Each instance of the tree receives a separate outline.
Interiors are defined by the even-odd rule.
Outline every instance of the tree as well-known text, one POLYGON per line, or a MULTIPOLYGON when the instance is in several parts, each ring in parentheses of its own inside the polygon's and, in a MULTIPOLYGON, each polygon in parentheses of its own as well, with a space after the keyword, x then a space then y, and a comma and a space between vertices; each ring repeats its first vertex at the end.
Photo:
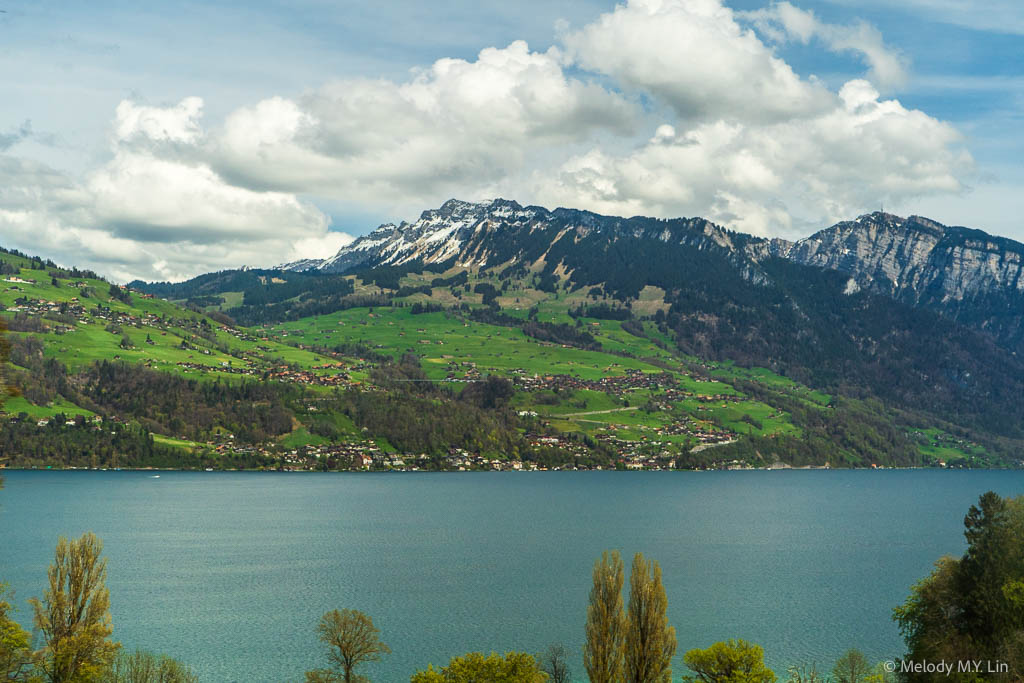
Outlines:
POLYGON ((883 662, 876 664, 871 673, 863 679, 867 683, 895 683, 898 679, 894 671, 890 671, 891 663, 883 662))
MULTIPOLYGON (((904 604, 894 609, 893 617, 898 623, 908 650, 906 658, 911 661, 957 661, 970 659, 971 649, 969 640, 960 633, 958 622, 960 611, 957 589, 958 559, 946 556, 938 560, 932 573, 911 587, 911 593, 904 604)), ((908 674, 910 680, 928 678, 908 674)))
POLYGON ((505 378, 495 375, 488 375, 485 380, 470 383, 465 386, 459 396, 461 400, 468 401, 486 410, 496 410, 504 407, 515 392, 512 383, 505 378))
MULTIPOLYGON (((907 659, 911 661, 975 661, 979 660, 1002 661, 1015 671, 1024 671, 1024 569, 1024 498, 1004 499, 988 491, 970 509, 964 520, 968 548, 962 558, 943 557, 937 562, 933 572, 913 586, 905 603, 894 609, 893 617, 898 623, 908 648, 907 659)), ((904 673, 908 681, 929 680, 929 674, 904 673)), ((971 680, 977 676, 953 671, 950 680, 971 680)), ((1010 673, 1005 680, 1018 680, 1020 676, 1010 673)))
POLYGON ((677 646, 675 630, 666 620, 667 600, 661 577, 661 570, 657 562, 647 562, 641 553, 637 553, 632 564, 630 579, 630 596, 626 619, 627 623, 624 650, 625 680, 629 683, 671 683, 671 661, 677 646))
POLYGON ((539 659, 541 663, 541 668, 548 676, 551 683, 570 683, 571 677, 571 672, 567 662, 567 652, 564 646, 560 643, 550 645, 548 649, 539 659))
POLYGON ((515 652, 508 652, 503 656, 493 653, 485 657, 482 653, 474 652, 450 660, 448 665, 437 671, 430 665, 427 669, 416 672, 410 679, 411 683, 544 683, 549 680, 547 674, 542 671, 536 659, 527 653, 515 652))
POLYGON ((586 640, 584 647, 584 666, 591 683, 619 683, 624 676, 623 648, 626 631, 626 624, 621 593, 624 581, 624 567, 619 551, 606 552, 595 564, 593 571, 593 581, 587 613, 586 640))
POLYGON ((55 683, 65 683, 96 680, 110 665, 120 646, 109 640, 112 630, 109 608, 109 592, 105 585, 106 575, 106 560, 100 558, 103 543, 91 532, 72 542, 61 536, 57 544, 54 562, 48 570, 49 585, 42 600, 35 598, 29 599, 34 611, 34 625, 41 635, 43 647, 35 653, 37 665, 45 680, 55 683))
POLYGON ((718 642, 706 649, 693 649, 684 654, 684 662, 688 668, 695 672, 696 676, 685 676, 682 680, 691 682, 698 681, 705 683, 773 683, 776 679, 775 674, 763 663, 763 650, 760 646, 741 640, 730 640, 726 642, 718 642))
POLYGON ((114 661, 109 671, 103 679, 104 683, 198 683, 198 677, 186 666, 176 660, 165 655, 157 655, 139 649, 130 654, 121 651, 114 661))
POLYGON ((390 648, 379 639, 379 630, 374 626, 371 618, 363 613, 352 609, 330 611, 324 614, 317 627, 320 640, 327 644, 329 649, 328 657, 333 668, 306 672, 306 682, 339 680, 348 683, 368 680, 355 673, 355 669, 366 663, 379 661, 382 655, 391 653, 390 648))
POLYGON ((860 683, 872 674, 872 667, 863 653, 855 649, 851 649, 838 659, 835 664, 832 672, 835 679, 836 683, 860 683))
POLYGON ((5 599, 14 595, 6 583, 0 583, 0 681, 27 681, 32 667, 32 653, 30 647, 30 635, 12 618, 11 614, 14 610, 11 604, 5 599))
POLYGON ((827 683, 828 679, 826 675, 819 673, 815 665, 808 666, 804 665, 802 666, 790 666, 787 671, 788 677, 786 683, 827 683))
MULTIPOLYGON (((3 401, 7 394, 13 393, 13 387, 9 386, 7 382, 7 372, 6 367, 10 352, 10 344, 6 337, 5 333, 7 328, 6 322, 0 317, 0 407, 2 407, 3 401)), ((4 478, 0 475, 0 489, 4 488, 4 478)))
POLYGON ((978 505, 972 505, 964 519, 965 532, 968 548, 960 562, 957 585, 961 597, 962 629, 975 645, 984 648, 983 654, 995 655, 996 642, 1011 625, 1011 613, 1003 589, 1005 583, 1015 577, 1010 577, 1012 544, 1007 502, 996 493, 989 491, 980 496, 978 505))

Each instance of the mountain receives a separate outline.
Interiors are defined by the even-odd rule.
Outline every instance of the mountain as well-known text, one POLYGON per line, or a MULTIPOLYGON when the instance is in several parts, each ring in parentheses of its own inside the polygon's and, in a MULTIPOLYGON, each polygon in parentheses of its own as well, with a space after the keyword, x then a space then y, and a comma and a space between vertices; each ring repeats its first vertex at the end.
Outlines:
POLYGON ((626 243, 647 241, 686 247, 721 255, 749 281, 765 283, 764 262, 773 257, 851 275, 843 290, 850 293, 865 289, 913 306, 926 308, 993 336, 998 343, 1014 351, 1024 351, 1024 244, 973 229, 947 226, 920 216, 904 218, 880 212, 839 223, 798 242, 759 238, 727 230, 701 218, 663 220, 639 217, 617 218, 571 209, 549 210, 501 199, 475 204, 453 199, 434 210, 424 211, 414 223, 385 224, 323 260, 309 259, 279 266, 283 270, 345 273, 383 266, 403 266, 411 263, 446 264, 475 268, 514 263, 531 266, 550 261, 553 252, 562 255, 561 272, 570 273, 588 266, 565 245, 601 242, 604 249, 620 249, 627 260, 626 243))
POLYGON ((965 227, 948 227, 930 219, 917 216, 905 218, 878 212, 832 226, 794 244, 778 246, 775 253, 798 263, 849 273, 853 279, 850 288, 866 288, 914 306, 926 307, 975 328, 992 334, 999 342, 1016 351, 1024 351, 1024 278, 1022 272, 1024 244, 965 227))
MULTIPOLYGON (((618 218, 570 209, 546 210, 501 199, 477 204, 453 200, 409 223, 383 226, 332 257, 263 270, 244 269, 206 274, 184 283, 132 283, 129 290, 13 252, 2 257, 1 317, 10 327, 12 374, 23 396, 8 403, 12 425, 0 447, 23 463, 52 464, 38 453, 63 453, 60 465, 97 466, 82 455, 103 448, 100 465, 130 451, 133 463, 181 460, 195 466, 363 467, 370 448, 375 466, 493 467, 493 457, 556 466, 706 466, 791 464, 1020 465, 1024 444, 1024 362, 988 324, 938 307, 956 298, 910 298, 905 289, 879 287, 931 259, 958 229, 944 229, 926 249, 870 248, 872 225, 903 220, 872 215, 796 243, 735 233, 703 219, 618 218), (130 446, 94 441, 121 434, 81 430, 65 416, 73 411, 127 424, 130 446), (842 248, 859 257, 818 263, 842 248)), ((964 286, 961 302, 1010 296, 1005 275, 964 286)), ((913 231, 894 222, 883 230, 896 242, 913 231)))
POLYGON ((560 208, 552 211, 536 206, 524 207, 514 201, 504 199, 475 203, 451 199, 437 209, 424 211, 413 223, 385 224, 341 249, 334 255, 323 260, 307 259, 278 266, 283 270, 341 273, 381 266, 400 266, 416 261, 429 264, 453 263, 461 267, 491 267, 512 262, 532 264, 544 258, 552 245, 574 243, 595 236, 612 243, 622 239, 652 240, 735 254, 737 265, 748 260, 743 251, 749 244, 752 253, 766 253, 767 245, 759 252, 757 239, 722 228, 702 218, 664 220, 640 217, 624 218, 604 216, 587 211, 560 208))
POLYGON ((701 218, 619 218, 571 209, 545 209, 500 199, 479 204, 453 200, 411 222, 381 227, 312 267, 318 272, 349 273, 396 291, 405 273, 458 267, 548 293, 597 292, 631 308, 653 287, 664 306, 656 322, 681 352, 699 357, 766 367, 808 384, 849 395, 876 396, 894 405, 924 409, 949 420, 1016 437, 1024 436, 1024 410, 1017 407, 1024 384, 1024 366, 1017 356, 1022 333, 1020 261, 1024 245, 966 228, 949 228, 929 219, 877 213, 841 223, 798 242, 756 237, 728 230, 701 218))

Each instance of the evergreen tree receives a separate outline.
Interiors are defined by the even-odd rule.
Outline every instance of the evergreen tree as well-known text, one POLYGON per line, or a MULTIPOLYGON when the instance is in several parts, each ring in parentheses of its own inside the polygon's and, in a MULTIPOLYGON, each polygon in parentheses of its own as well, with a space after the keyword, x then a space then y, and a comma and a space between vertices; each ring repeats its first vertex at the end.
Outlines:
MULTIPOLYGON (((894 619, 898 622, 908 648, 906 659, 910 661, 1001 661, 1011 668, 1009 672, 988 675, 993 680, 1024 680, 1024 498, 1004 499, 989 491, 971 508, 964 520, 968 549, 962 558, 942 557, 930 575, 914 585, 906 602, 894 610, 894 619)), ((955 681, 973 681, 978 677, 973 673, 954 671, 948 678, 955 681)), ((903 676, 909 681, 930 681, 930 674, 907 673, 903 676)))
POLYGON ((1007 603, 1003 590, 1009 568, 1011 543, 1006 501, 990 490, 981 496, 977 505, 972 505, 964 519, 965 532, 968 548, 960 563, 958 575, 958 589, 962 597, 962 630, 975 644, 991 654, 995 639, 1009 626, 1007 603))

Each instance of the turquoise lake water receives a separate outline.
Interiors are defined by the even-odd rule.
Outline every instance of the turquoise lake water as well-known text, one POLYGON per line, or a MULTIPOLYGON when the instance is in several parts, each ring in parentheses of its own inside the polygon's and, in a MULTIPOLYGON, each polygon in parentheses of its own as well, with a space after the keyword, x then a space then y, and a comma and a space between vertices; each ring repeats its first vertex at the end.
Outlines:
POLYGON ((679 644, 674 673, 683 673, 682 652, 734 636, 762 644, 769 664, 780 673, 790 664, 815 662, 824 669, 849 647, 859 647, 875 661, 900 655, 904 648, 890 611, 941 554, 963 552, 962 520, 969 506, 987 489, 1006 495, 1024 495, 1024 472, 872 471, 311 474, 128 472, 8 472, 0 500, 0 577, 16 589, 21 622, 32 621, 25 598, 42 594, 57 537, 95 531, 105 542, 115 637, 128 647, 169 653, 191 665, 204 681, 300 681, 305 670, 326 665, 314 628, 322 612, 353 607, 370 614, 394 653, 364 671, 375 681, 406 682, 415 670, 469 651, 542 650, 557 640, 571 650, 574 677, 585 680, 580 653, 592 565, 603 549, 620 548, 628 563, 637 550, 660 563, 679 644))

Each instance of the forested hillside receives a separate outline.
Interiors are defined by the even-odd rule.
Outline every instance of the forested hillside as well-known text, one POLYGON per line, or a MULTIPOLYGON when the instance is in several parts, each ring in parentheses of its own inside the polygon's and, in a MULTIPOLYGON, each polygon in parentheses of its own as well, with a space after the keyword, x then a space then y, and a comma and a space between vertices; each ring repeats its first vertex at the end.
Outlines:
MULTIPOLYGON (((997 339, 937 313, 867 289, 849 288, 849 275, 773 256, 757 241, 698 220, 615 219, 561 209, 541 221, 537 209, 502 204, 484 227, 462 236, 457 251, 415 251, 347 258, 348 268, 223 271, 180 283, 113 285, 87 273, 15 253, 4 253, 0 300, 11 346, 10 380, 19 394, 8 400, 2 463, 8 466, 102 466, 261 467, 300 469, 485 469, 849 466, 1018 466, 1024 441, 1022 362, 997 339)), ((447 219, 465 222, 474 205, 462 204, 428 216, 435 231, 447 219)), ((432 238, 426 227, 390 227, 407 245, 432 238)))

